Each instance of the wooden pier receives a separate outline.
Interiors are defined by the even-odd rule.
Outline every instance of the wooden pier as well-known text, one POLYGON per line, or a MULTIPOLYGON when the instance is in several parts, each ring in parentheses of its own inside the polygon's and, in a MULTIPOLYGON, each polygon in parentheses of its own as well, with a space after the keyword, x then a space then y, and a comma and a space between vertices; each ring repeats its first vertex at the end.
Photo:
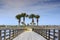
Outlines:
MULTIPOLYGON (((32 32, 33 31, 39 34, 48 40, 56 40, 54 39, 60 40, 60 26, 25 26, 28 27, 32 28, 32 32)), ((24 27, 19 27, 15 26, 17 27, 0 27, 0 40, 12 40, 16 37, 21 33, 25 31, 23 30, 28 30, 24 27), (7 32, 7 30, 8 30, 8 31, 7 32), (8 34, 7 35, 7 33, 8 33, 8 34)))

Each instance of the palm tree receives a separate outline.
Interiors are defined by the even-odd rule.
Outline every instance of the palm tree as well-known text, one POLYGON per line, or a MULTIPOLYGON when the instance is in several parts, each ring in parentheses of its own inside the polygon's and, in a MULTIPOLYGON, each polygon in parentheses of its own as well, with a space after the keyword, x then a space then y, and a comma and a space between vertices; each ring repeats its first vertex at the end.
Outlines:
POLYGON ((28 16, 26 13, 22 13, 21 16, 23 17, 23 21, 25 24, 25 17, 29 17, 28 16))
POLYGON ((41 17, 39 15, 35 15, 35 17, 37 20, 37 25, 38 27, 38 22, 39 20, 38 19, 41 17))
POLYGON ((16 15, 17 20, 18 18, 18 23, 20 27, 21 16, 19 13, 18 15, 16 15))
POLYGON ((32 14, 28 17, 31 18, 32 18, 32 25, 34 22, 34 18, 35 16, 36 15, 32 14))

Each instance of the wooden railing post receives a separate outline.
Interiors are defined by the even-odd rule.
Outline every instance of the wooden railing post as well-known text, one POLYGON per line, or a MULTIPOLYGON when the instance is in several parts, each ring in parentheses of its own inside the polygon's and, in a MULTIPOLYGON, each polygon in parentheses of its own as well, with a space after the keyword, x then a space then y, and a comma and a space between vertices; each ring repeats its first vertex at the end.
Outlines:
POLYGON ((60 40, 60 30, 58 30, 58 40, 60 40))
POLYGON ((22 29, 18 29, 18 34, 20 34, 20 30, 22 29))
POLYGON ((17 36, 17 30, 15 30, 15 36, 17 36))
POLYGON ((48 39, 46 40, 50 40, 50 28, 48 31, 48 39))
POLYGON ((40 31, 40 32, 42 36, 42 28, 40 31))
POLYGON ((18 35, 18 29, 16 29, 16 35, 18 35))
POLYGON ((19 30, 17 28, 17 36, 19 34, 19 30))
POLYGON ((13 30, 13 39, 15 36, 15 30, 13 30))
POLYGON ((4 30, 4 40, 6 40, 6 30, 4 30))
POLYGON ((16 29, 17 32, 16 33, 18 36, 18 29, 16 29))
POLYGON ((9 40, 11 40, 11 30, 9 30, 9 40))
POLYGON ((55 29, 53 29, 53 40, 55 40, 55 29))
POLYGON ((47 28, 46 30, 46 40, 47 38, 47 28))
POLYGON ((1 33, 1 29, 0 32, 0 40, 2 40, 1 33))
POLYGON ((41 31, 41 35, 43 36, 43 28, 41 31))

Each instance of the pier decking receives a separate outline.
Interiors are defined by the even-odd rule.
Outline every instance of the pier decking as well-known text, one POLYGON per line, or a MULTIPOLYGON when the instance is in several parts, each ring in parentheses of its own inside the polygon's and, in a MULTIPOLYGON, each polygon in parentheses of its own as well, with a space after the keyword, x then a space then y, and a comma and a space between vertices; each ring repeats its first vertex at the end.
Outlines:
POLYGON ((27 31, 23 32, 23 33, 19 35, 15 38, 12 40, 47 40, 45 38, 38 34, 32 31, 27 31))

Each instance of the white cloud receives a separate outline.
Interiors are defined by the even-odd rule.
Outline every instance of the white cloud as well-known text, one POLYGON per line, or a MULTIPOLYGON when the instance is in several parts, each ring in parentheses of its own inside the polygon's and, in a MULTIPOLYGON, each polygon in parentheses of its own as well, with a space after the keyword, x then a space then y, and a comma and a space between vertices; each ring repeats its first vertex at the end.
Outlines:
POLYGON ((37 0, 38 1, 32 0, 4 0, 6 7, 17 8, 24 7, 29 5, 34 4, 39 1, 37 0))
POLYGON ((4 9, 12 9, 17 10, 15 9, 27 10, 33 10, 46 9, 51 9, 57 7, 59 7, 60 5, 60 4, 47 4, 49 3, 46 4, 43 2, 47 1, 51 1, 49 0, 3 0, 4 4, 5 3, 4 7, 6 8, 4 9), (37 3, 40 2, 42 3, 37 3), (36 4, 38 5, 33 5, 36 4))
POLYGON ((39 2, 43 3, 45 1, 50 1, 48 0, 3 0, 3 1, 7 7, 17 8, 24 7, 30 5, 37 4, 39 2))

